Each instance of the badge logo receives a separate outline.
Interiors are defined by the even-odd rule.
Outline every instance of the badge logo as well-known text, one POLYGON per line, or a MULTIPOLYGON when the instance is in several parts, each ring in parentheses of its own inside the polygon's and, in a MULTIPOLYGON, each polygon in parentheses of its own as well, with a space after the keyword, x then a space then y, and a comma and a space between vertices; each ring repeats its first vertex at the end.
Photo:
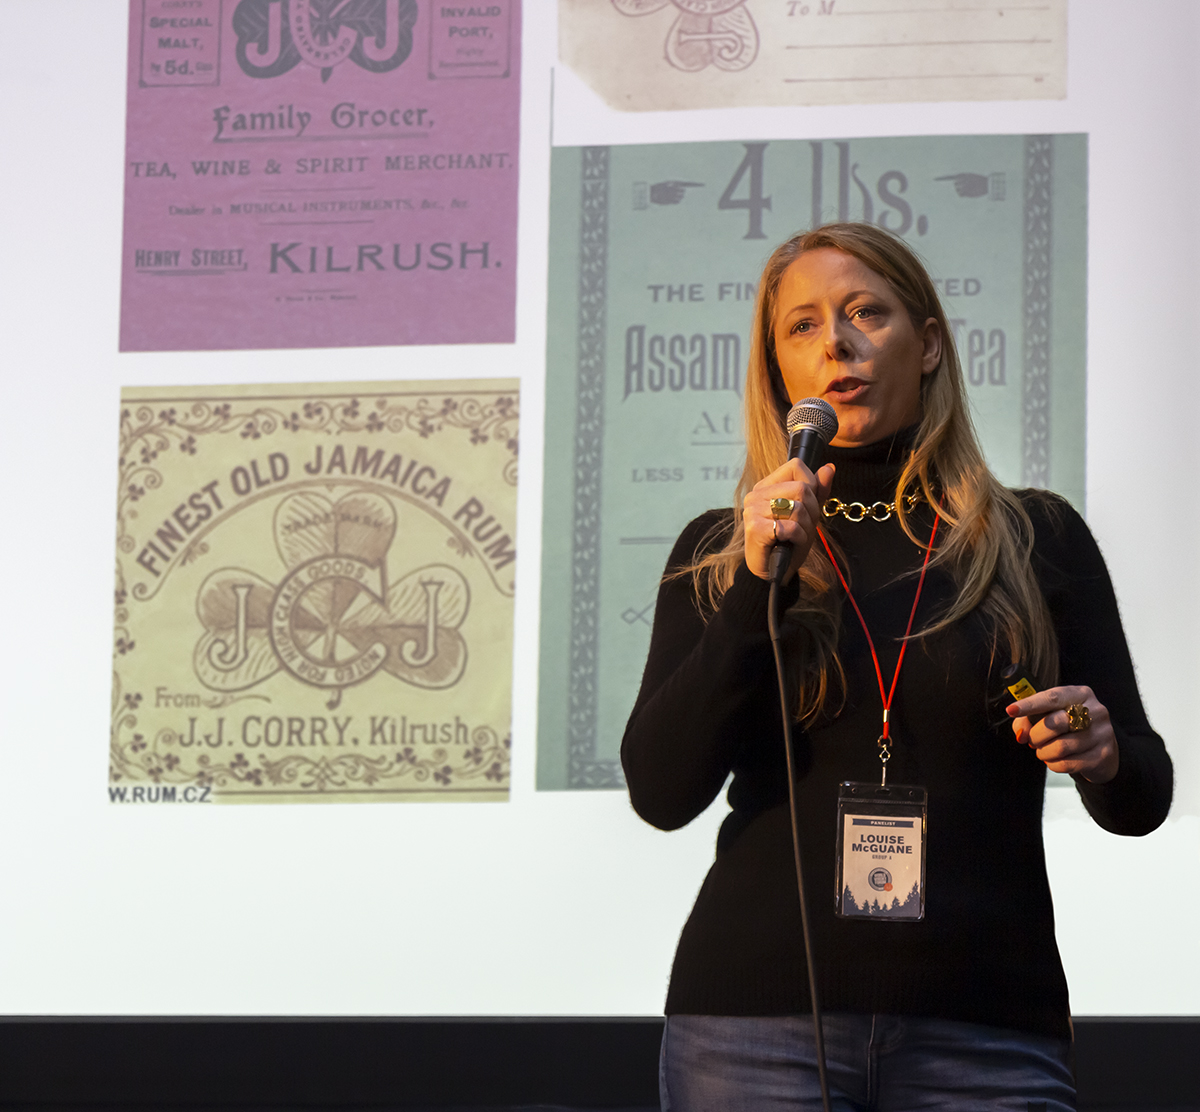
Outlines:
POLYGON ((868 874, 868 882, 873 890, 880 891, 891 891, 893 887, 891 873, 885 868, 881 867, 877 867, 868 874))

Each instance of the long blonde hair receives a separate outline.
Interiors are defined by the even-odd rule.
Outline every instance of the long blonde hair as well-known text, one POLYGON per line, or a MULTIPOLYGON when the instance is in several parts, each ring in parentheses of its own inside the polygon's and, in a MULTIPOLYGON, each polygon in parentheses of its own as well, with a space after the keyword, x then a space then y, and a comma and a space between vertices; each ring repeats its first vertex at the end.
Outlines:
MULTIPOLYGON (((920 382, 921 416, 910 455, 901 470, 896 489, 896 515, 907 536, 918 546, 902 494, 918 490, 930 504, 938 506, 944 524, 929 564, 947 569, 957 588, 952 604, 912 636, 926 638, 978 610, 991 634, 993 659, 1002 653, 1029 666, 1046 686, 1057 682, 1058 646, 1049 611, 1030 564, 1034 531, 1022 502, 998 481, 986 464, 970 418, 960 364, 949 325, 931 278, 914 252, 900 239, 870 224, 837 222, 797 235, 780 245, 769 258, 758 287, 744 399, 746 460, 734 499, 734 527, 726 544, 685 570, 693 575, 698 598, 714 607, 730 585, 744 554, 743 499, 756 483, 786 462, 787 445, 783 419, 791 404, 776 357, 773 328, 780 284, 785 271, 803 252, 831 247, 857 259, 886 280, 902 302, 919 333, 928 319, 935 318, 942 338, 941 363, 920 382)), ((836 649, 842 597, 823 547, 814 544, 800 570, 800 601, 788 612, 790 636, 801 644, 799 658, 806 662, 797 680, 797 717, 808 721, 824 709, 836 683, 844 691, 844 676, 836 649)))

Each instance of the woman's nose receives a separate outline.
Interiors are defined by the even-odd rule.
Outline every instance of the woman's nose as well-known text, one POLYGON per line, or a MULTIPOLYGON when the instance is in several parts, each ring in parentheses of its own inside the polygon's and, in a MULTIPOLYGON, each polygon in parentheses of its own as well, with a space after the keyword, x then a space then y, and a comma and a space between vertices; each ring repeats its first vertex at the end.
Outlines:
POLYGON ((852 350, 847 333, 848 325, 835 317, 826 325, 824 337, 824 345, 827 357, 831 360, 840 362, 845 360, 852 354, 852 350))

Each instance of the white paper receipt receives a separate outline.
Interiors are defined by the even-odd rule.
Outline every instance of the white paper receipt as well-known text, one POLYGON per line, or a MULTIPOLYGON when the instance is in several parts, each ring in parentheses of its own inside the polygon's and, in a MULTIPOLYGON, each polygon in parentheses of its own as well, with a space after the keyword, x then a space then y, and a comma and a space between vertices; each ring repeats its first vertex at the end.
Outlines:
POLYGON ((626 110, 659 110, 736 106, 967 100, 1057 99, 1066 97, 1066 0, 1027 0, 1010 6, 982 0, 559 0, 560 58, 612 107, 626 110))

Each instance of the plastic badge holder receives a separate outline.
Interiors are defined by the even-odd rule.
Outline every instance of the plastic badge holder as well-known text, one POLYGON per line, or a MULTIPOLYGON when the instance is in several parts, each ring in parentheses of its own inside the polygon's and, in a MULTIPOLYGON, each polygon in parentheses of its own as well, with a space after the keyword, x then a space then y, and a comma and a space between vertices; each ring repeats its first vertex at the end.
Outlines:
POLYGON ((836 915, 845 918, 866 918, 891 921, 921 921, 925 912, 925 853, 928 795, 924 787, 845 782, 839 786, 836 879, 836 915))

